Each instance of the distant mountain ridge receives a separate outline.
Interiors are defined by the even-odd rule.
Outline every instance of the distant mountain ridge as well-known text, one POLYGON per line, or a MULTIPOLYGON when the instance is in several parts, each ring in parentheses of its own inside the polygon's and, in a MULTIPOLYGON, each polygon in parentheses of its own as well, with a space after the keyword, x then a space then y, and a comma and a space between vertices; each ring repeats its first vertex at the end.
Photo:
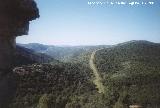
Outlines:
POLYGON ((103 48, 110 47, 109 45, 101 45, 95 46, 97 45, 93 46, 59 46, 49 45, 45 45, 37 43, 30 43, 28 44, 18 44, 18 45, 32 50, 36 52, 43 53, 56 59, 62 61, 69 61, 74 58, 82 55, 85 53, 90 52, 88 51, 92 51, 99 48, 103 48))
POLYGON ((49 56, 45 54, 36 52, 30 49, 17 45, 16 47, 16 51, 14 59, 14 65, 17 66, 30 64, 37 63, 49 63, 54 61, 58 62, 58 61, 49 56))

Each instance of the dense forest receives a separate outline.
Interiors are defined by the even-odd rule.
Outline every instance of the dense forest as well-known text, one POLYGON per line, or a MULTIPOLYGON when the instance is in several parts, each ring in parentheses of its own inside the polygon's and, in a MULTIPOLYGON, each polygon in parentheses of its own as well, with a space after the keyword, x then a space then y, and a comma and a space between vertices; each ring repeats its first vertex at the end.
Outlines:
POLYGON ((96 58, 95 62, 99 71, 100 72, 103 79, 103 82, 107 89, 118 97, 118 101, 114 104, 118 104, 122 106, 132 104, 138 104, 142 105, 146 108, 155 108, 160 107, 160 54, 160 44, 153 43, 145 41, 130 41, 132 42, 128 42, 114 46, 111 48, 99 50, 96 54, 96 58))
POLYGON ((20 46, 20 49, 17 49, 18 57, 16 60, 20 60, 14 70, 15 80, 16 78, 17 88, 16 93, 8 107, 11 108, 127 108, 131 105, 140 105, 146 108, 156 108, 160 107, 160 52, 160 44, 143 41, 131 41, 125 43, 119 44, 112 46, 105 46, 79 47, 71 48, 70 52, 65 56, 66 49, 58 52, 64 53, 55 59, 47 52, 48 46, 43 45, 40 47, 36 46, 35 48, 42 51, 36 51, 33 46, 29 49, 25 47, 20 46), (94 62, 102 80, 105 92, 100 94, 94 82, 95 76, 89 64, 91 58, 91 54, 96 50, 94 62), (39 62, 43 56, 45 62, 39 62), (77 49, 76 52, 72 49, 77 49), (37 62, 36 57, 39 57, 37 62), (28 63, 24 61, 29 60, 28 63), (41 56, 35 56, 37 55, 43 55, 41 56))
POLYGON ((89 68, 85 66, 80 64, 64 63, 57 63, 53 64, 36 64, 28 65, 20 67, 16 67, 14 70, 15 78, 16 76, 17 88, 16 93, 12 101, 9 105, 9 108, 105 108, 109 105, 107 99, 106 99, 104 94, 99 94, 98 91, 92 81, 94 76, 89 68))

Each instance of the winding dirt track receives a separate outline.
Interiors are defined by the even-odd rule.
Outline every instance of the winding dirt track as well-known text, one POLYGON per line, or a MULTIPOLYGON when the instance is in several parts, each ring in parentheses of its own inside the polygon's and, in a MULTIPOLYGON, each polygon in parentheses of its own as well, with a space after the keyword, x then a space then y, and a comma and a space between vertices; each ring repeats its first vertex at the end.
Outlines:
POLYGON ((95 60, 95 55, 97 51, 99 51, 100 50, 96 50, 96 51, 92 52, 89 63, 91 70, 92 68, 93 73, 95 76, 95 77, 94 81, 93 81, 97 88, 98 88, 98 92, 100 93, 104 93, 105 90, 103 89, 105 88, 102 82, 102 78, 100 76, 97 68, 94 62, 95 60))

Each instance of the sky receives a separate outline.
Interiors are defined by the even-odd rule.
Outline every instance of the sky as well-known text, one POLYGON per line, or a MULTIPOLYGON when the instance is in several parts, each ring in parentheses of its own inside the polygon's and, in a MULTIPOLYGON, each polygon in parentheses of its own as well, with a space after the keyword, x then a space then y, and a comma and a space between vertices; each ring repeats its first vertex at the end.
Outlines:
POLYGON ((132 40, 146 40, 154 42, 160 43, 160 1, 156 0, 138 0, 139 5, 129 5, 128 3, 137 2, 137 0, 107 0, 96 0, 96 1, 107 4, 88 4, 88 2, 96 2, 93 0, 36 0, 40 13, 40 18, 34 21, 30 22, 30 28, 28 36, 21 36, 16 39, 17 43, 38 43, 50 45, 105 45, 110 45, 119 43, 132 40), (126 2, 126 5, 118 5, 116 1, 122 2, 126 2), (149 4, 149 2, 154 2, 154 4, 149 4), (148 4, 143 4, 142 6, 142 2, 146 3, 148 4), (111 5, 111 2, 115 4, 111 5))

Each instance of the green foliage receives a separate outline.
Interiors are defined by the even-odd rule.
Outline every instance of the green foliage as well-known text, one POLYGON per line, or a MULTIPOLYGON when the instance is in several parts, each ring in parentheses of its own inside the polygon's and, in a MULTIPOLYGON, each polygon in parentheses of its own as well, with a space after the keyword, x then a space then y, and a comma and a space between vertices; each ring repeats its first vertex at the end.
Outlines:
MULTIPOLYGON (((126 105, 133 104, 140 104, 146 107, 150 105, 152 106, 157 105, 159 105, 160 101, 160 70, 160 44, 157 44, 144 41, 133 41, 135 42, 130 42, 118 45, 107 49, 103 49, 96 53, 96 64, 103 77, 104 82, 103 80, 105 86, 109 89, 111 94, 118 94, 118 97, 114 96, 116 101, 116 104, 114 101, 112 104, 119 107, 128 104, 126 105), (126 95, 127 96, 122 96, 122 95, 125 91, 126 95)), ((113 101, 113 98, 109 98, 112 100, 113 101)))
POLYGON ((47 94, 45 94, 41 96, 39 100, 39 102, 37 106, 37 108, 48 108, 48 99, 49 101, 47 94))
POLYGON ((62 62, 69 62, 78 63, 76 62, 81 63, 87 65, 88 65, 88 61, 90 57, 91 52, 97 49, 102 48, 109 47, 108 45, 104 45, 92 46, 60 46, 46 45, 35 43, 31 43, 29 44, 21 44, 19 45, 34 51, 37 52, 42 53, 46 55, 50 56, 62 62))
POLYGON ((56 60, 49 56, 43 53, 39 53, 34 51, 35 50, 28 49, 24 47, 18 46, 17 44, 16 48, 16 52, 15 52, 13 60, 14 60, 14 66, 19 66, 31 64, 36 63, 48 63, 53 62, 55 63, 56 62, 57 64, 58 60, 56 60))
POLYGON ((134 104, 138 104, 143 106, 147 108, 156 108, 160 107, 160 44, 157 44, 144 41, 134 41, 121 44, 109 48, 101 49, 105 46, 89 47, 65 47, 45 46, 43 45, 40 47, 36 45, 32 46, 31 44, 31 48, 36 49, 40 52, 44 52, 57 58, 66 63, 57 62, 53 62, 50 64, 37 64, 29 65, 18 67, 14 69, 14 73, 17 77, 18 86, 16 94, 11 104, 10 103, 10 108, 128 108, 129 105, 134 104), (88 63, 93 50, 101 48, 96 54, 95 59, 95 63, 102 78, 103 85, 105 86, 105 94, 99 94, 93 83, 93 73, 89 67, 88 63))
POLYGON ((23 106, 24 108, 36 106, 40 108, 46 107, 51 108, 64 108, 67 103, 69 102, 71 97, 74 96, 92 92, 96 90, 94 85, 90 79, 91 79, 91 74, 90 69, 87 68, 80 64, 65 64, 60 63, 56 64, 36 64, 20 67, 15 68, 14 71, 16 75, 17 73, 17 81, 19 84, 16 95, 12 103, 11 108, 20 108, 23 106))

